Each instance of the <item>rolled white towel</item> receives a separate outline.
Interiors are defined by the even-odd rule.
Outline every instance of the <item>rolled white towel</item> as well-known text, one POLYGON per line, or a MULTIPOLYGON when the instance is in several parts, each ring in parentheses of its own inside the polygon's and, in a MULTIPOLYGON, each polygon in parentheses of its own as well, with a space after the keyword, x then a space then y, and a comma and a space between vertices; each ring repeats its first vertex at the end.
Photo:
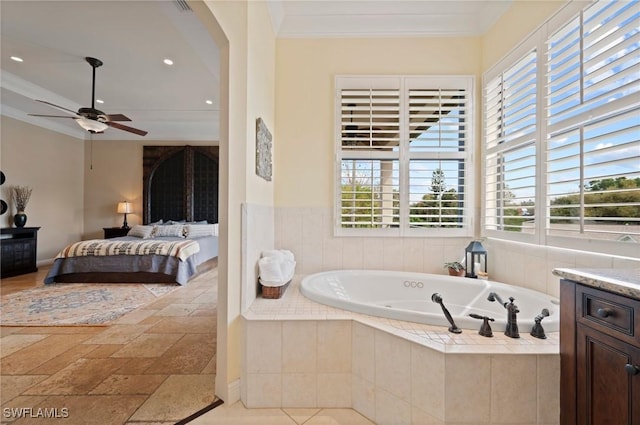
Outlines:
POLYGON ((281 262, 280 261, 280 265, 281 273, 285 281, 288 281, 292 279, 295 271, 296 262, 292 260, 285 260, 281 262))
POLYGON ((262 252, 261 257, 275 257, 279 259, 283 259, 293 261, 295 260, 294 255, 291 251, 287 250, 266 250, 262 252))
POLYGON ((282 282, 285 277, 283 276, 281 266, 280 267, 281 262, 275 257, 272 256, 260 258, 258 262, 260 278, 264 281, 273 282, 282 282))

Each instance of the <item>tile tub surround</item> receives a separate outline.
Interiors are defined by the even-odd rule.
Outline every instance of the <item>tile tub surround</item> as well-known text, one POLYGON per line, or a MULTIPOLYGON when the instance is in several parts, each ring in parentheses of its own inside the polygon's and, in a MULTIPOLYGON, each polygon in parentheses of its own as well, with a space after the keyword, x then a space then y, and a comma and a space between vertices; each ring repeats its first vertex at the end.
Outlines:
MULTIPOLYGON (((320 207, 275 207, 274 211, 275 227, 275 249, 286 249, 293 252, 297 261, 296 272, 302 274, 308 274, 330 270, 353 269, 407 271, 426 273, 443 273, 443 262, 463 259, 465 248, 471 239, 462 237, 385 237, 357 236, 340 237, 334 235, 333 209, 320 207)), ((628 257, 616 256, 484 237, 482 244, 488 251, 490 279, 531 289, 559 298, 559 278, 551 272, 556 268, 640 268, 640 256, 630 251, 628 257)), ((254 215, 258 227, 263 220, 254 215)))
POLYGON ((557 332, 548 334, 546 341, 531 337, 526 329, 521 329, 521 339, 511 339, 496 331, 493 338, 486 338, 467 330, 458 335, 449 334, 445 328, 374 317, 348 312, 313 302, 301 295, 298 288, 302 276, 296 276, 284 296, 277 300, 257 298, 244 314, 245 342, 242 382, 242 400, 248 408, 351 408, 378 424, 546 424, 559 424, 559 377, 560 363, 557 332))

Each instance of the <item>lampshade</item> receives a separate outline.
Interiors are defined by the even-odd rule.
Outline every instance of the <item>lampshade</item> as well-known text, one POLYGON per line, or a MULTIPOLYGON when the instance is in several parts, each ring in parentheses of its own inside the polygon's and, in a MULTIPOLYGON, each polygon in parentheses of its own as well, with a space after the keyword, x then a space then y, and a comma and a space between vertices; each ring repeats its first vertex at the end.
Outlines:
POLYGON ((101 133, 109 127, 108 125, 100 121, 90 119, 82 118, 74 118, 75 121, 84 129, 92 133, 101 133))
POLYGON ((131 203, 124 201, 126 202, 119 202, 117 208, 117 213, 123 213, 125 214, 134 212, 132 210, 132 208, 131 203))

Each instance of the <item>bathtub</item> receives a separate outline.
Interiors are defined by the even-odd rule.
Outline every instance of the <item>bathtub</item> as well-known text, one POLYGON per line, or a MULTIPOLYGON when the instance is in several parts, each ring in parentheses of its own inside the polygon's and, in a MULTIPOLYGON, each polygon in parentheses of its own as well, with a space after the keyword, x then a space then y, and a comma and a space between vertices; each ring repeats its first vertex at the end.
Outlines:
POLYGON ((490 325, 494 332, 506 330, 507 310, 498 301, 490 302, 488 298, 490 292, 495 292, 507 303, 512 296, 519 310, 517 318, 520 335, 529 334, 534 324, 534 318, 542 313, 542 309, 547 309, 550 315, 544 318, 541 323, 546 332, 554 332, 559 330, 559 300, 543 293, 523 288, 492 281, 442 275, 405 272, 357 270, 342 270, 317 273, 304 277, 300 284, 300 290, 303 295, 314 301, 353 312, 399 320, 450 327, 440 305, 432 301, 432 294, 440 293, 444 306, 448 309, 458 328, 478 331, 483 321, 468 316, 473 313, 494 318, 490 325))

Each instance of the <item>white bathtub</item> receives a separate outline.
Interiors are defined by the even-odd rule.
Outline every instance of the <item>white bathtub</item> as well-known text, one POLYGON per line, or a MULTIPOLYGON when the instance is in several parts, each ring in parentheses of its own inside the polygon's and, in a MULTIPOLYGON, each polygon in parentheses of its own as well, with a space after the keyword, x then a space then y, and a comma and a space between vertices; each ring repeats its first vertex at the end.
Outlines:
POLYGON ((543 293, 498 282, 442 275, 403 272, 356 270, 343 270, 318 273, 304 277, 301 282, 300 291, 308 298, 317 302, 350 311, 388 318, 450 327, 440 305, 432 301, 432 294, 440 293, 444 305, 448 310, 459 328, 479 331, 482 320, 472 318, 468 315, 473 313, 494 318, 490 325, 494 332, 499 331, 504 332, 507 320, 507 310, 497 301, 491 302, 487 299, 490 292, 495 292, 507 303, 512 296, 519 310, 517 318, 520 335, 528 334, 534 324, 534 318, 547 308, 549 316, 544 318, 541 323, 546 332, 554 332, 559 330, 559 300, 543 293))

